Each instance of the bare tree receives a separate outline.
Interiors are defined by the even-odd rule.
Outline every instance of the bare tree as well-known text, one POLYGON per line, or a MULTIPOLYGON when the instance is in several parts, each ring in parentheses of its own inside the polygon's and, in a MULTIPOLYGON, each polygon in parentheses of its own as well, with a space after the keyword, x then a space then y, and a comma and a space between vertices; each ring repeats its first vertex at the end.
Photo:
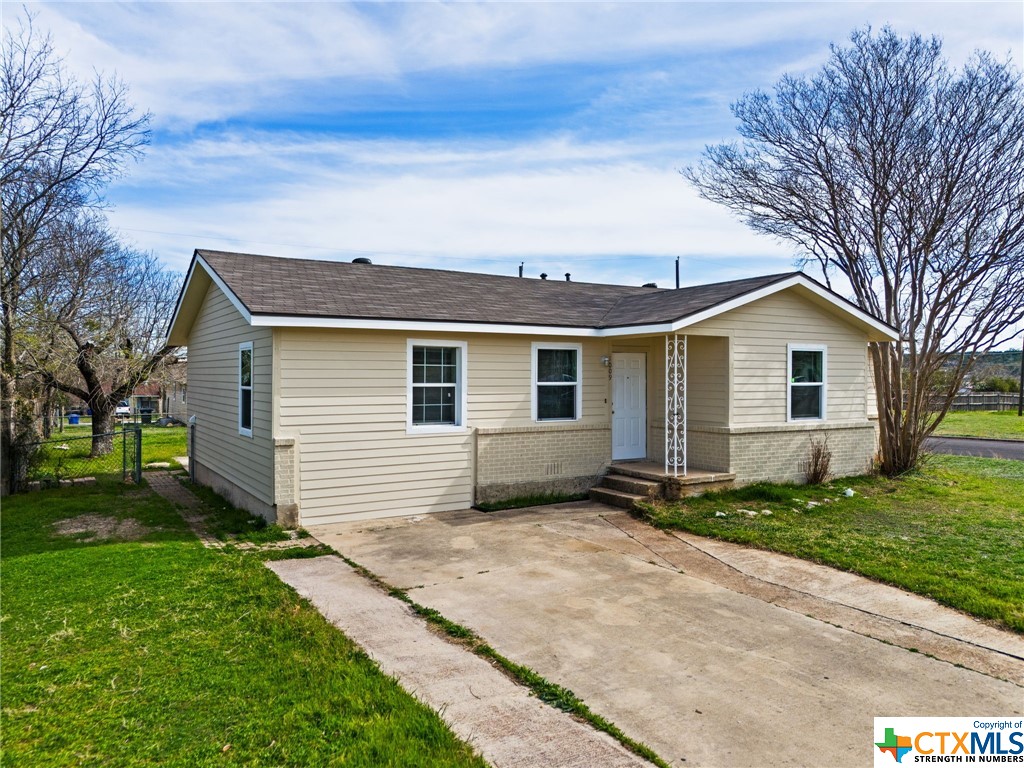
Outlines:
POLYGON ((1024 97, 1020 75, 1013 67, 979 51, 957 72, 943 58, 939 39, 902 38, 886 27, 875 36, 870 29, 853 32, 850 48, 832 47, 829 62, 813 78, 782 77, 773 94, 749 93, 732 106, 743 142, 707 147, 700 163, 683 172, 705 198, 729 206, 753 229, 796 245, 804 262, 818 262, 828 281, 839 276, 849 282, 856 304, 901 330, 901 344, 872 344, 871 354, 880 412, 881 471, 894 476, 916 466, 923 441, 944 416, 969 367, 980 353, 1008 339, 1024 314, 1024 97))
POLYGON ((67 74, 62 59, 55 54, 50 37, 37 32, 30 15, 15 29, 5 29, 0 64, 0 194, 2 198, 0 236, 3 252, 3 269, 0 275, 0 314, 2 318, 0 361, 0 396, 3 406, 0 416, 3 457, 8 457, 14 443, 20 369, 18 346, 18 321, 21 299, 46 269, 38 261, 46 251, 41 245, 50 222, 75 210, 99 206, 103 189, 123 168, 125 161, 136 156, 147 141, 148 114, 138 114, 127 100, 127 89, 117 78, 98 76, 86 87, 67 74))
POLYGON ((155 257, 122 246, 99 215, 81 213, 49 227, 45 259, 50 268, 25 296, 24 331, 25 369, 38 377, 46 386, 84 400, 92 411, 93 455, 110 452, 113 415, 119 401, 127 397, 165 358, 172 349, 164 345, 165 328, 177 295, 178 276, 166 271, 155 257))

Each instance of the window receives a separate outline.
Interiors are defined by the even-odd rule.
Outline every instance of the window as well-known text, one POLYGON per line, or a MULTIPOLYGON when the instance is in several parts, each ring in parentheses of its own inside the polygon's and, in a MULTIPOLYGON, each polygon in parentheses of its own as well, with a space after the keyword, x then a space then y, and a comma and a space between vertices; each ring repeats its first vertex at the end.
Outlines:
POLYGON ((788 420, 824 419, 826 415, 826 347, 817 345, 796 345, 790 344, 788 348, 789 357, 788 412, 788 420))
POLYGON ((576 420, 580 418, 581 408, 581 346, 577 344, 560 344, 534 343, 532 361, 532 414, 535 421, 560 420, 576 420))
POLYGON ((252 437, 253 398, 252 373, 253 349, 251 341, 239 344, 239 380, 238 419, 239 433, 244 436, 252 437))
POLYGON ((408 398, 408 428, 413 431, 447 431, 464 426, 466 342, 408 340, 409 385, 408 398))

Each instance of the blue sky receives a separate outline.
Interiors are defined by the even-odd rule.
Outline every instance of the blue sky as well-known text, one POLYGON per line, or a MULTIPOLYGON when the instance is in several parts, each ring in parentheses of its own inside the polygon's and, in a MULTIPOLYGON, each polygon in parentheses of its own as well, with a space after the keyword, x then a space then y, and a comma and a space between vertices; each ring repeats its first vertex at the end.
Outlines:
MULTIPOLYGON (((705 144, 736 138, 728 104, 747 91, 769 88, 784 73, 810 73, 827 58, 829 42, 845 40, 853 28, 867 24, 942 36, 953 63, 982 47, 1023 65, 1024 3, 976 2, 546 3, 28 3, 74 72, 87 79, 93 70, 117 74, 130 86, 133 102, 153 113, 152 142, 143 159, 109 190, 112 221, 130 242, 155 253, 172 269, 184 270, 196 246, 309 258, 346 259, 366 255, 381 263, 515 274, 521 261, 528 275, 572 273, 575 281, 672 284, 675 256, 681 256, 684 285, 793 269, 793 249, 751 233, 725 211, 699 199, 677 172, 695 160, 705 144)), ((3 2, 3 24, 17 24, 20 7, 3 2)))

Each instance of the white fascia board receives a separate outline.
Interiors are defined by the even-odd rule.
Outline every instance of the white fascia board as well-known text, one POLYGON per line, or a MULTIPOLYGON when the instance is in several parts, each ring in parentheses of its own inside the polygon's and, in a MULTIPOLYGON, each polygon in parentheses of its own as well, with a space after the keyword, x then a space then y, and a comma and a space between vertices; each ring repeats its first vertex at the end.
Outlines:
POLYGON ((248 324, 252 325, 252 315, 241 301, 212 268, 202 257, 196 254, 188 270, 171 319, 167 329, 167 342, 170 339, 178 322, 181 311, 195 275, 196 267, 200 266, 203 271, 224 294, 248 324))
POLYGON ((171 319, 167 327, 165 343, 168 343, 170 338, 177 323, 183 302, 189 288, 198 258, 194 258, 190 265, 174 308, 171 319))
POLYGON ((198 254, 195 260, 203 266, 204 270, 210 277, 213 282, 225 295, 249 325, 253 325, 253 319, 249 310, 209 264, 198 254))
POLYGON ((892 341, 899 341, 900 337, 899 331, 894 329, 885 323, 847 301, 843 300, 837 296, 801 274, 792 278, 792 284, 797 284, 812 292, 838 309, 838 310, 854 317, 859 321, 871 327, 892 341))
MULTIPOLYGON (((449 333, 487 333, 540 336, 562 336, 602 338, 673 333, 791 287, 800 286, 814 293, 841 312, 871 327, 894 342, 900 338, 891 328, 850 304, 840 301, 830 293, 802 275, 794 276, 716 305, 696 314, 671 322, 642 325, 599 328, 405 320, 383 320, 363 318, 342 318, 276 315, 250 315, 240 304, 236 305, 252 326, 305 328, 318 328, 449 333)), ((234 296, 212 270, 208 270, 215 281, 230 298, 234 296)))
POLYGON ((671 332, 693 325, 786 289, 796 286, 805 288, 834 307, 839 311, 869 326, 892 341, 899 341, 899 334, 887 325, 851 304, 838 300, 835 296, 812 281, 799 274, 794 276, 709 308, 701 312, 671 323, 671 332))

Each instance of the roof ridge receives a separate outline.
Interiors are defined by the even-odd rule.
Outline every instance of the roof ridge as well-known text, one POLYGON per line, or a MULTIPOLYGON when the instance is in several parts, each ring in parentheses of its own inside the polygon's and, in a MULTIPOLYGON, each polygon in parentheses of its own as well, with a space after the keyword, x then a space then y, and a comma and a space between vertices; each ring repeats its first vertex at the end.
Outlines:
MULTIPOLYGON (((543 280, 525 277, 462 270, 374 263, 370 265, 359 265, 378 270, 414 271, 435 273, 447 275, 466 275, 514 281, 526 280, 557 285, 589 286, 612 289, 626 289, 633 293, 647 292, 653 289, 619 283, 604 283, 581 281, 543 280)), ((313 259, 297 257, 287 257, 197 248, 195 252, 205 258, 208 254, 232 257, 240 257, 271 260, 277 262, 303 263, 312 265, 349 266, 352 262, 327 259, 313 259)))
MULTIPOLYGON (((664 291, 675 293, 682 291, 706 290, 738 283, 751 282, 756 282, 759 287, 764 287, 797 275, 804 275, 800 270, 790 272, 765 275, 689 286, 682 286, 676 289, 658 289, 658 294, 652 293, 644 295, 633 294, 621 297, 602 315, 597 326, 599 328, 606 327, 605 320, 626 303, 632 302, 649 296, 664 295, 664 291)), ((734 298, 750 291, 745 291, 737 294, 734 298)))

